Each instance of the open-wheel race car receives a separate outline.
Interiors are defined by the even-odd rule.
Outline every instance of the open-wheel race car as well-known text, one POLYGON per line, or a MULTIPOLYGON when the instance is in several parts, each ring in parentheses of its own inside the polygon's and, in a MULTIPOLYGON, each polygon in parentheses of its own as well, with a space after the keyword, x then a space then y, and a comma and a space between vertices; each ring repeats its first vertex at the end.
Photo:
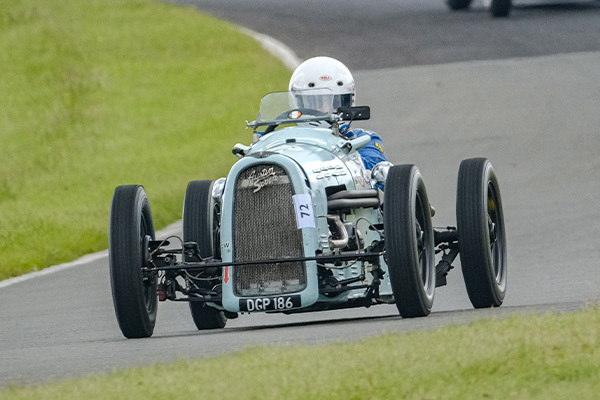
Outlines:
POLYGON ((499 185, 491 163, 485 158, 466 159, 460 164, 456 205, 457 226, 439 230, 432 225, 433 208, 430 204, 421 174, 415 165, 393 165, 385 161, 366 171, 358 151, 370 141, 369 134, 350 140, 340 134, 340 126, 370 117, 369 107, 333 107, 330 93, 320 88, 321 108, 300 108, 292 92, 270 93, 263 98, 257 120, 247 124, 254 132, 251 146, 236 145, 233 151, 239 158, 225 179, 190 181, 185 194, 183 216, 183 238, 173 236, 163 240, 156 240, 149 201, 142 185, 117 186, 112 200, 109 233, 109 258, 113 300, 119 327, 127 338, 148 337, 153 334, 159 301, 187 301, 197 329, 222 329, 228 320, 246 312, 292 313, 395 304, 402 318, 427 316, 432 309, 435 287, 446 285, 446 276, 458 254, 468 295, 475 308, 501 306, 506 290, 506 236, 499 185))

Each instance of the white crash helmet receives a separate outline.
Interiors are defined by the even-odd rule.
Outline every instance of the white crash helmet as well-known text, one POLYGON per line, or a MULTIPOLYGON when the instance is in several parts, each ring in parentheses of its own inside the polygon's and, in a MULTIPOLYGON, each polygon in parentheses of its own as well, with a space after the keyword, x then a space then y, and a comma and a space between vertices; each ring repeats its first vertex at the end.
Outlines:
MULTIPOLYGON (((289 83, 289 90, 293 92, 314 89, 327 88, 333 92, 333 110, 337 110, 339 106, 350 106, 354 105, 355 90, 355 84, 354 79, 348 68, 344 64, 337 60, 329 57, 320 56, 311 58, 305 61, 298 66, 293 73, 289 83)), ((322 96, 309 96, 305 93, 301 96, 297 96, 298 106, 313 109, 322 109, 322 103, 324 97, 331 101, 331 96, 326 97, 322 96)))

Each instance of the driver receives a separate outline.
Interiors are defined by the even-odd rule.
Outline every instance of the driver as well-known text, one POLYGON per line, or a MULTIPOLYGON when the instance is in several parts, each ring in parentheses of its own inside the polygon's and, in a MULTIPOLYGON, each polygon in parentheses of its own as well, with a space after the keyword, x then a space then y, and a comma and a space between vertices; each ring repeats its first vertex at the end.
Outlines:
MULTIPOLYGON (((321 56, 308 59, 299 65, 293 73, 289 83, 289 90, 294 91, 310 89, 327 88, 333 91, 333 109, 343 106, 354 106, 355 84, 353 76, 345 65, 336 59, 321 56)), ((386 162, 381 137, 374 132, 362 129, 349 129, 349 124, 340 126, 340 133, 349 139, 353 139, 368 134, 371 138, 371 142, 359 151, 365 168, 371 171, 377 163, 386 162)), ((299 105, 306 108, 319 109, 320 96, 298 96, 299 105)))

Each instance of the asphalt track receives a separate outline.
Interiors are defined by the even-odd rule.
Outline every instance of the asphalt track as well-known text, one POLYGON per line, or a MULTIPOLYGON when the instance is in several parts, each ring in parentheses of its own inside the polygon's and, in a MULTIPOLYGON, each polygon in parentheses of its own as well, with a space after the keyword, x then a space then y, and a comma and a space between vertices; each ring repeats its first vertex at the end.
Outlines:
POLYGON ((354 69, 359 92, 358 103, 372 106, 372 120, 365 125, 383 135, 387 156, 395 163, 415 163, 422 171, 431 201, 438 211, 433 223, 440 226, 453 224, 456 176, 460 159, 484 155, 492 161, 501 184, 508 238, 509 283, 504 306, 491 310, 472 310, 458 268, 450 272, 448 286, 438 289, 433 313, 425 318, 402 320, 393 306, 288 316, 256 314, 229 321, 226 329, 216 332, 196 332, 186 304, 161 303, 154 337, 142 340, 124 340, 114 318, 105 253, 70 268, 0 288, 0 387, 12 383, 33 383, 108 372, 116 369, 192 357, 213 356, 259 344, 316 343, 354 339, 387 331, 427 330, 488 316, 502 316, 517 312, 573 311, 600 300, 599 243, 600 147, 600 2, 517 6, 508 20, 491 20, 480 5, 465 13, 449 13, 441 2, 420 0, 359 2, 335 0, 324 2, 302 0, 294 1, 194 1, 207 12, 280 39, 301 58, 324 54, 336 56, 354 69))

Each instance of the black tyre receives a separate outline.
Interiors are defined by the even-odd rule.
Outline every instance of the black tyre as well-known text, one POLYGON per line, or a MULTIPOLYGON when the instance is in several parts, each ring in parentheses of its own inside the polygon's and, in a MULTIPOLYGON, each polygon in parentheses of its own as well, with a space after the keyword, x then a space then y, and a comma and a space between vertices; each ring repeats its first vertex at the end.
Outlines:
POLYGON ((434 243, 430 206, 424 183, 419 170, 413 165, 400 165, 390 167, 385 185, 384 206, 384 221, 386 254, 391 284, 397 307, 402 317, 417 317, 429 315, 433 304, 435 287, 435 266, 434 243))
POLYGON ((501 305, 505 296, 507 276, 506 257, 506 235, 500 190, 494 170, 490 162, 483 157, 463 160, 459 169, 456 207, 460 257, 464 280, 471 303, 476 308, 497 307, 501 305))
POLYGON ((493 17, 507 17, 511 11, 512 5, 512 0, 492 0, 490 7, 490 12, 493 17))
MULTIPOLYGON (((184 242, 198 242, 201 258, 214 257, 218 252, 219 238, 218 221, 219 217, 218 207, 212 199, 213 181, 191 181, 188 185, 184 201, 183 222, 183 234, 184 242)), ((224 328, 227 320, 223 312, 206 305, 202 302, 189 302, 190 310, 195 324, 198 330, 224 328)), ((197 275, 198 280, 194 280, 195 285, 210 289, 217 282, 217 277, 212 281, 210 274, 214 275, 216 271, 207 271, 197 275)))
POLYGON ((143 187, 137 185, 117 186, 113 196, 110 214, 109 231, 109 262, 113 301, 118 324, 124 336, 128 338, 150 337, 153 333, 157 312, 157 283, 158 277, 156 273, 145 273, 141 270, 145 264, 143 253, 144 241, 147 236, 154 240, 155 235, 153 221, 149 202, 143 187))
POLYGON ((461 10, 469 8, 470 5, 472 0, 446 0, 446 3, 451 10, 461 10))

